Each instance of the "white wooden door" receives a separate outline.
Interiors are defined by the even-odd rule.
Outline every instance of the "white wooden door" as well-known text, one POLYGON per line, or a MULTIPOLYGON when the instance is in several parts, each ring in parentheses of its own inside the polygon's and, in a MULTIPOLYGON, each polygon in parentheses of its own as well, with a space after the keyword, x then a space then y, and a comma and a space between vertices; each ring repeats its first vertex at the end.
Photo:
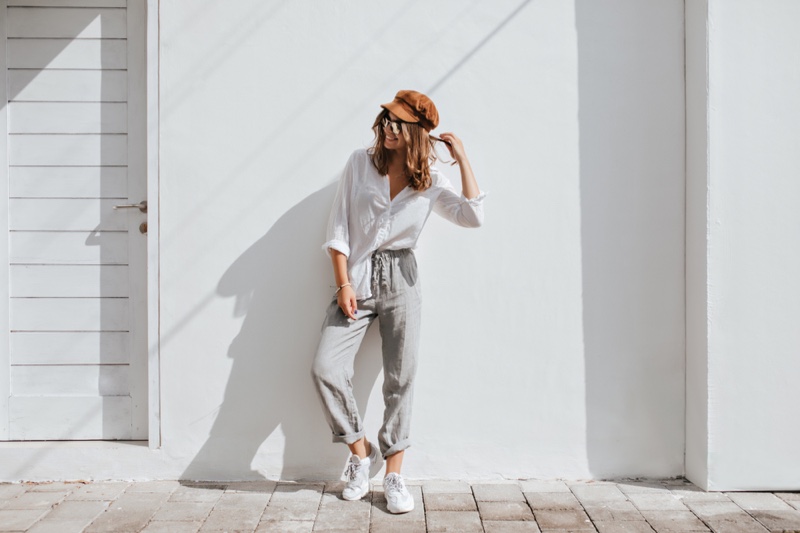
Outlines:
POLYGON ((7 0, 3 3, 6 53, 4 58, 7 156, 5 172, 8 188, 8 291, 9 297, 7 382, 3 397, 7 399, 3 440, 147 439, 146 290, 146 235, 139 230, 147 215, 134 207, 114 209, 116 205, 135 204, 146 198, 144 76, 144 0, 7 0))

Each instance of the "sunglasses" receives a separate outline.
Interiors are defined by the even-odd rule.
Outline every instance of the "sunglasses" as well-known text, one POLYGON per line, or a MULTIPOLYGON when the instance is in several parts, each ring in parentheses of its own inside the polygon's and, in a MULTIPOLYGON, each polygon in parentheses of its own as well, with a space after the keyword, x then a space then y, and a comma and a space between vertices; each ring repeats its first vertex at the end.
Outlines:
POLYGON ((384 117, 381 122, 383 128, 386 129, 388 128, 394 135, 399 135, 401 132, 401 127, 402 121, 391 121, 388 117, 384 117))
MULTIPOLYGON (((394 135, 399 135, 401 131, 401 127, 402 121, 394 121, 388 118, 389 117, 384 117, 381 122, 383 128, 386 129, 388 128, 394 135)), ((441 142, 445 144, 449 144, 448 142, 440 138, 433 135, 430 135, 431 138, 437 141, 441 142)))

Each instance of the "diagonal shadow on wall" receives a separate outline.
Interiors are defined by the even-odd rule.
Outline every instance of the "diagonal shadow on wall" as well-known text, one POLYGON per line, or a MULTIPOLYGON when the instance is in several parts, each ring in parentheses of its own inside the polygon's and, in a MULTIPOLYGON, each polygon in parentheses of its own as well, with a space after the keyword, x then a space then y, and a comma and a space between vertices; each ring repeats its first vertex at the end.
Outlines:
MULTIPOLYGON (((341 445, 342 463, 327 461, 334 449, 310 376, 310 370, 333 281, 330 264, 321 248, 327 219, 337 184, 332 183, 299 202, 278 219, 268 232, 234 262, 219 281, 217 291, 220 296, 234 299, 235 315, 244 317, 240 331, 229 347, 228 354, 233 363, 221 406, 207 440, 182 475, 182 479, 246 479, 254 477, 253 471, 260 471, 258 454, 274 455, 270 462, 284 464, 279 476, 261 471, 262 475, 290 479, 337 477, 347 455, 346 449, 341 445)), ((364 414, 369 395, 381 369, 380 349, 376 329, 372 328, 356 360, 353 385, 357 402, 364 414)))

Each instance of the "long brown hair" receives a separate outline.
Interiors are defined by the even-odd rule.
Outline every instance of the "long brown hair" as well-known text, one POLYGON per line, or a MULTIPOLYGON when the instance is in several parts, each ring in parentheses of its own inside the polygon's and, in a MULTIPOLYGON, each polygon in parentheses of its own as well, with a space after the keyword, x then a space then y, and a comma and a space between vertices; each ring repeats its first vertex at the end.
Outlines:
MULTIPOLYGON (((431 186, 430 165, 438 159, 433 146, 433 141, 426 130, 418 124, 401 122, 401 132, 406 142, 407 148, 406 153, 405 170, 409 178, 411 187, 417 191, 423 191, 431 186)), ((372 128, 375 134, 375 141, 369 153, 373 164, 381 175, 387 175, 391 153, 384 145, 385 135, 384 129, 381 123, 384 118, 389 116, 388 111, 384 109, 376 118, 372 128)))

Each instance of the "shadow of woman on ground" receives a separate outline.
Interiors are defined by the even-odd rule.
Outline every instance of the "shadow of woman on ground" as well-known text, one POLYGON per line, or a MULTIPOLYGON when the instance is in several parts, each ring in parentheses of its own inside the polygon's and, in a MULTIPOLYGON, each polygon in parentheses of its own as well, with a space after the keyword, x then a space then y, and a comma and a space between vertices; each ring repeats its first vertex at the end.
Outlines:
MULTIPOLYGON (((229 267, 218 284, 218 295, 235 298, 235 316, 244 318, 241 329, 230 345, 228 355, 233 361, 223 401, 207 440, 181 477, 188 480, 244 480, 265 477, 281 479, 337 479, 348 455, 345 446, 333 444, 309 373, 326 308, 331 301, 333 280, 330 263, 321 249, 330 208, 337 184, 333 183, 304 199, 281 216, 263 237, 256 242, 229 267)), ((355 364, 354 394, 362 413, 381 369, 380 344, 376 331, 370 331, 355 364)))

